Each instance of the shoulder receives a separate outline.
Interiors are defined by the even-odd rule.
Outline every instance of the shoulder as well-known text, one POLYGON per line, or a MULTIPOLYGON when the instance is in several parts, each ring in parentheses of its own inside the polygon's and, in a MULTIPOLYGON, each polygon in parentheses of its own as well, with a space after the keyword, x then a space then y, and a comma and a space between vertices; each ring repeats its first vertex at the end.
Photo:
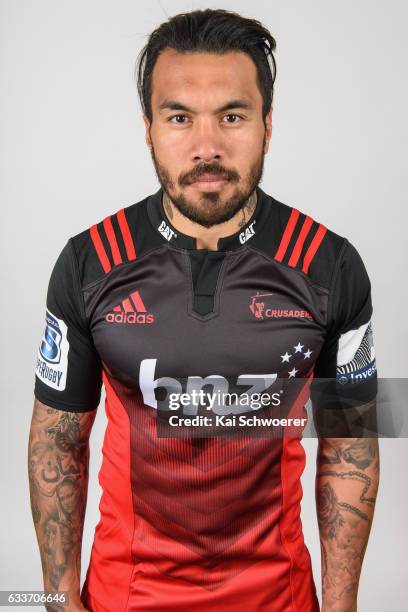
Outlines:
POLYGON ((266 194, 266 200, 269 210, 267 231, 264 230, 253 244, 266 253, 282 266, 296 270, 308 278, 314 283, 324 288, 329 289, 344 259, 348 259, 351 265, 360 263, 361 259, 355 246, 344 236, 335 231, 319 218, 316 218, 300 207, 284 203, 271 196, 266 194))
POLYGON ((147 197, 138 202, 118 209, 104 218, 96 220, 94 224, 69 239, 78 268, 81 285, 85 286, 102 278, 117 266, 135 260, 147 251, 148 247, 155 246, 154 236, 151 231, 147 215, 147 197))

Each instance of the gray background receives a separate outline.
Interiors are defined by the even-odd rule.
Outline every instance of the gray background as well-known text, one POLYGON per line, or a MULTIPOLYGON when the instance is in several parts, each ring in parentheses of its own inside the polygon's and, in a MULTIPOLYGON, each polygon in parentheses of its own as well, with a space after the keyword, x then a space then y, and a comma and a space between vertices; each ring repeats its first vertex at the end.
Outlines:
MULTIPOLYGON (((379 372, 381 377, 407 377, 407 275, 406 224, 407 190, 406 153, 408 96, 406 81, 408 4, 402 1, 342 0, 227 2, 213 4, 165 0, 161 2, 76 0, 0 0, 1 261, 2 311, 1 510, 0 589, 42 589, 41 567, 29 505, 26 463, 28 431, 32 408, 35 354, 42 333, 46 287, 53 263, 68 237, 156 190, 158 186, 144 138, 142 117, 132 76, 135 58, 148 33, 168 16, 198 7, 228 8, 263 21, 277 39, 278 74, 274 103, 273 134, 262 186, 269 194, 300 209, 350 240, 360 251, 372 281, 374 312, 373 326, 379 372)), ((382 440, 382 470, 379 496, 361 581, 359 611, 406 610, 407 490, 407 440, 382 440)), ((320 592, 320 555, 314 498, 315 440, 304 440, 308 460, 303 479, 304 497, 302 511, 305 539, 312 556, 316 583, 320 592)), ((83 554, 83 580, 87 568, 100 495, 98 480, 105 415, 101 404, 91 439, 91 475, 83 554)))

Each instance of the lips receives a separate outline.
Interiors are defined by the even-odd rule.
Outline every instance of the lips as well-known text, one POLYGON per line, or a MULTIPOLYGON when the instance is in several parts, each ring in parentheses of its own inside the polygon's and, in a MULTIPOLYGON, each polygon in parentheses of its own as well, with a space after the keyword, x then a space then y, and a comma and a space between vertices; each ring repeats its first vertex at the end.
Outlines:
POLYGON ((227 178, 221 175, 214 175, 204 174, 197 178, 192 181, 192 183, 199 182, 217 182, 229 180, 227 178))
POLYGON ((222 190, 226 186, 229 181, 221 175, 203 175, 191 183, 191 186, 195 189, 206 192, 212 192, 222 190))

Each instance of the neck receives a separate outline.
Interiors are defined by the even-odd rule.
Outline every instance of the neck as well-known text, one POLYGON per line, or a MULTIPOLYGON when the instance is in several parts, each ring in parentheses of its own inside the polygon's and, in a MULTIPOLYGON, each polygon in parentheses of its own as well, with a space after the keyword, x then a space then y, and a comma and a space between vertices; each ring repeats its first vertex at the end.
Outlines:
POLYGON ((163 206, 165 213, 171 224, 174 228, 184 234, 195 237, 197 242, 197 248, 217 251, 218 239, 232 234, 238 231, 248 223, 256 209, 257 196, 255 189, 242 208, 229 220, 224 223, 217 224, 210 228, 207 228, 190 220, 179 211, 165 192, 163 192, 163 206))

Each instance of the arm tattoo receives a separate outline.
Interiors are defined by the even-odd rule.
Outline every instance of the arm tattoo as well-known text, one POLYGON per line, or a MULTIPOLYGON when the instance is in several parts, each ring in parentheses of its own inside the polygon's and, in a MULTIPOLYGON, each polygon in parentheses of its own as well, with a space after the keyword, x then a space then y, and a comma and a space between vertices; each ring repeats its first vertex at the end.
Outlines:
POLYGON ((370 532, 378 485, 379 459, 377 439, 332 439, 328 438, 320 442, 318 456, 318 468, 316 476, 316 497, 321 549, 323 600, 323 609, 356 611, 357 593, 362 564, 370 532))
POLYGON ((321 459, 321 463, 340 464, 342 460, 347 463, 351 463, 360 469, 364 469, 369 466, 375 461, 378 462, 377 443, 372 439, 359 439, 344 446, 329 442, 328 438, 326 442, 329 448, 322 452, 321 459))
POLYGON ((344 524, 344 520, 341 515, 338 499, 330 483, 327 482, 320 487, 320 494, 318 498, 318 508, 320 529, 323 539, 334 539, 338 533, 339 527, 344 524))
POLYGON ((324 471, 319 471, 317 475, 318 477, 327 476, 332 476, 345 480, 349 479, 352 480, 357 480, 365 483, 362 491, 358 500, 363 503, 374 504, 377 498, 373 497, 367 497, 365 496, 370 487, 372 483, 372 479, 365 474, 357 471, 337 472, 333 470, 326 470, 324 471))
POLYGON ((373 463, 376 457, 376 447, 374 441, 371 439, 360 439, 353 442, 343 450, 342 455, 345 461, 353 464, 360 469, 364 469, 373 463))
POLYGON ((88 439, 95 415, 94 411, 82 413, 64 412, 50 408, 36 401, 34 408, 28 447, 28 461, 31 507, 39 545, 44 578, 44 589, 49 590, 62 590, 79 589, 81 542, 87 495, 89 452, 88 439))

